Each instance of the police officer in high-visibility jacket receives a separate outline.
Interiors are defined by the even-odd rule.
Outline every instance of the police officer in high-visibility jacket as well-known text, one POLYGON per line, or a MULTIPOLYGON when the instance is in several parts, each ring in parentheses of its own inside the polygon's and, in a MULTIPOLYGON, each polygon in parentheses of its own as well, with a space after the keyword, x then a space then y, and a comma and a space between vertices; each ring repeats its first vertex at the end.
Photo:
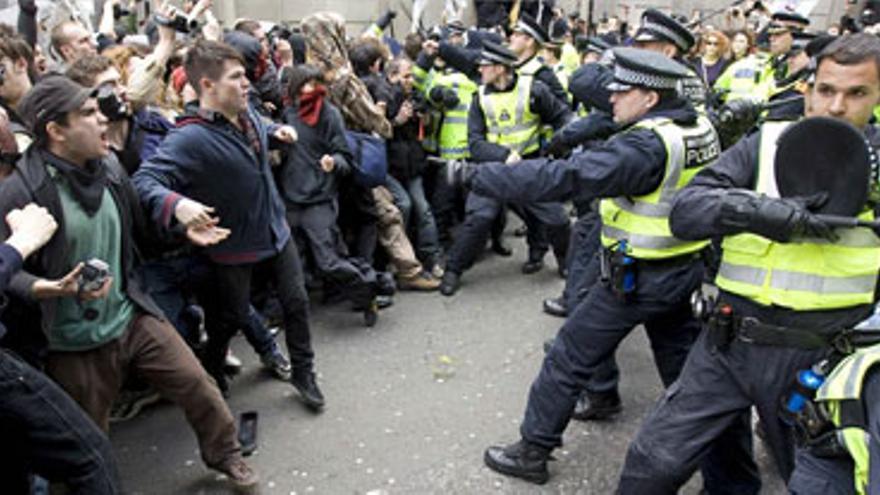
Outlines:
POLYGON ((551 40, 547 30, 530 15, 523 12, 508 40, 509 48, 517 56, 517 74, 529 76, 539 80, 549 88, 553 95, 559 99, 563 104, 568 104, 568 94, 551 67, 547 65, 539 55, 540 47, 551 40))
POLYGON ((839 361, 816 393, 815 401, 820 407, 815 409, 821 417, 824 431, 815 438, 808 440, 809 447, 800 453, 793 475, 794 480, 803 478, 815 480, 838 489, 838 493, 875 494, 880 490, 880 474, 877 444, 877 438, 880 431, 880 366, 880 345, 875 345, 858 350, 839 361))
POLYGON ((703 111, 708 100, 708 89, 704 80, 700 77, 695 69, 684 59, 696 42, 694 35, 683 25, 671 17, 656 9, 650 7, 642 15, 640 24, 633 39, 633 46, 661 53, 675 60, 686 67, 688 71, 688 76, 682 79, 679 90, 685 98, 689 100, 698 111, 703 111))
MULTIPOLYGON (((798 473, 792 474, 796 460, 792 429, 780 418, 779 407, 798 371, 809 368, 826 356, 841 331, 868 317, 876 300, 880 270, 880 237, 870 228, 834 230, 812 212, 823 198, 780 199, 775 170, 776 140, 790 123, 768 122, 730 148, 711 166, 703 170, 678 194, 669 217, 673 235, 694 241, 722 236, 722 257, 715 282, 719 289, 718 303, 709 315, 707 327, 693 347, 680 378, 645 419, 629 450, 621 476, 620 493, 673 494, 688 480, 708 445, 732 418, 755 407, 761 419, 768 448, 783 479, 795 494, 853 493, 851 462, 831 463, 841 469, 849 468, 849 484, 841 487, 836 478, 822 473, 816 464, 801 471, 801 455, 797 455, 798 473)), ((819 52, 816 73, 805 95, 807 117, 823 116, 841 119, 860 129, 875 150, 879 147, 878 131, 869 124, 873 107, 880 102, 880 40, 871 34, 844 35, 819 52)), ((873 459, 880 459, 880 423, 875 413, 871 416, 869 449, 873 459)), ((880 465, 871 469, 870 493, 880 493, 880 465)), ((874 219, 876 204, 863 204, 860 218, 874 219)), ((863 187, 876 190, 876 177, 863 187)))
MULTIPOLYGON (((572 114, 568 107, 559 101, 539 79, 515 74, 513 67, 517 60, 515 54, 503 46, 486 41, 480 56, 480 66, 483 82, 471 103, 468 118, 468 142, 472 162, 502 161, 513 164, 524 158, 537 156, 541 149, 541 128, 544 123, 558 129, 570 120, 572 114)), ((451 296, 458 290, 462 273, 471 267, 484 246, 493 220, 502 207, 500 202, 470 192, 466 202, 466 217, 453 246, 449 252, 441 289, 442 295, 451 296)), ((560 267, 564 267, 570 231, 569 219, 561 203, 531 203, 519 205, 532 233, 544 228, 560 267)), ((545 253, 529 239, 529 263, 539 262, 545 253)))
POLYGON ((530 390, 519 441, 509 445, 488 447, 483 457, 487 466, 498 472, 541 484, 548 480, 547 464, 551 451, 562 444, 562 436, 582 389, 586 387, 599 366, 614 353, 620 342, 638 325, 644 323, 662 382, 668 387, 677 378, 690 348, 700 329, 688 305, 691 292, 701 284, 703 270, 699 254, 707 241, 685 241, 672 236, 667 220, 673 197, 704 166, 715 160, 721 148, 712 125, 676 92, 677 84, 689 74, 685 67, 659 53, 631 48, 616 48, 612 101, 615 122, 627 128, 600 145, 561 161, 527 160, 512 168, 490 163, 473 168, 472 191, 505 200, 549 200, 565 197, 592 195, 601 199, 603 282, 595 285, 562 326, 530 390))

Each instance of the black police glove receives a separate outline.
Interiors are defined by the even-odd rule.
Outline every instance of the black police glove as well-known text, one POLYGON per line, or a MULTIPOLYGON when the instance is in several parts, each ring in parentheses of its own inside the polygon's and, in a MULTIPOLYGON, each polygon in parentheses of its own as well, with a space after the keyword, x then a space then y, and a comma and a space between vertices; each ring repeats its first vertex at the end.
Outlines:
POLYGON ((748 231, 778 242, 788 242, 794 236, 821 238, 833 241, 837 240, 837 236, 832 227, 811 212, 822 206, 827 200, 827 194, 821 193, 807 197, 779 198, 771 198, 742 190, 730 190, 722 197, 721 212, 721 224, 733 230, 748 231))
POLYGON ((563 158, 567 157, 571 154, 572 148, 561 136, 558 132, 551 139, 545 149, 546 155, 556 158, 563 158))
POLYGON ((389 9, 384 12, 379 18, 376 22, 376 24, 379 28, 383 30, 387 28, 390 24, 392 20, 397 16, 397 12, 389 8, 389 9))
POLYGON ((444 92, 443 99, 443 104, 446 109, 452 109, 458 106, 460 101, 458 96, 455 91, 449 89, 444 92))

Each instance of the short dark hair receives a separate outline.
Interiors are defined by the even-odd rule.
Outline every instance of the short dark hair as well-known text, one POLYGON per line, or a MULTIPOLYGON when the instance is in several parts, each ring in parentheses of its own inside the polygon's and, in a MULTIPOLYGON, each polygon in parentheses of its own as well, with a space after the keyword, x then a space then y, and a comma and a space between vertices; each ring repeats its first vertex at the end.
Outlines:
POLYGON ((288 95, 291 101, 297 101, 301 87, 310 81, 314 80, 319 82, 323 82, 323 76, 320 70, 317 66, 310 64, 301 64, 291 68, 289 72, 289 80, 287 88, 288 95))
POLYGON ((24 38, 16 34, 9 35, 4 33, 0 37, 0 57, 7 57, 14 61, 24 59, 30 65, 33 61, 33 50, 24 38))
POLYGON ((88 87, 94 86, 96 76, 114 66, 112 61, 108 57, 101 55, 86 55, 75 61, 67 70, 65 75, 77 83, 83 86, 88 87))
POLYGON ((817 56, 817 69, 825 59, 830 59, 841 65, 855 65, 872 59, 878 72, 878 79, 880 79, 880 40, 877 36, 866 33, 855 33, 853 34, 845 34, 839 37, 823 49, 817 56))
POLYGON ((224 63, 228 60, 239 62, 244 67, 245 63, 241 53, 225 43, 207 40, 199 40, 188 50, 184 63, 184 68, 189 82, 198 95, 201 91, 200 81, 203 77, 213 81, 219 80, 223 73, 224 63))
POLYGON ((377 60, 381 59, 386 55, 381 45, 377 40, 367 38, 358 41, 352 45, 349 51, 349 57, 353 69, 358 77, 362 77, 369 74, 371 68, 377 60))

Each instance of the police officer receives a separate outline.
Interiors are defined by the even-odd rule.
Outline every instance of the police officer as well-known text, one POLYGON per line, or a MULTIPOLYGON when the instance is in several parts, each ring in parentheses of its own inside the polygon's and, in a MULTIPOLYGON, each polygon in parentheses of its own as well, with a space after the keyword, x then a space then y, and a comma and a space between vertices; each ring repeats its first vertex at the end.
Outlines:
MULTIPOLYGON (((547 87, 538 79, 515 74, 513 67, 517 60, 515 54, 503 46, 487 41, 481 54, 480 67, 483 83, 471 102, 468 118, 468 142, 472 162, 500 161, 515 164, 522 159, 538 155, 541 146, 540 131, 543 123, 558 129, 570 119, 571 111, 552 95, 547 87)), ((499 202, 470 192, 467 199, 465 220, 449 254, 440 293, 447 296, 453 295, 459 288, 461 274, 472 265, 485 243, 490 225, 502 206, 499 202)), ((564 267, 570 227, 568 217, 560 203, 532 203, 520 205, 527 216, 545 228, 560 267, 564 267)), ((536 256, 534 246, 530 243, 529 264, 536 256)))
POLYGON ((697 110, 703 111, 708 100, 708 90, 706 84, 693 67, 683 59, 696 42, 692 33, 683 25, 671 17, 656 9, 649 8, 642 14, 641 22, 633 40, 636 47, 659 52, 675 60, 686 67, 689 75, 681 80, 680 90, 683 96, 691 102, 697 110))
MULTIPOLYGON (((700 172, 677 196, 670 215, 671 231, 680 238, 692 240, 723 236, 723 252, 716 282, 720 294, 707 329, 695 344, 674 389, 669 390, 646 419, 629 448, 620 483, 620 493, 657 494, 674 493, 687 481, 709 444, 733 418, 755 406, 766 432, 765 438, 780 473, 793 493, 852 493, 852 486, 837 487, 835 481, 810 472, 791 478, 795 460, 791 429, 778 416, 780 404, 797 372, 816 364, 829 350, 828 340, 870 315, 880 272, 880 237, 869 228, 835 232, 811 212, 822 199, 779 199, 774 172, 776 138, 789 123, 769 122, 725 152, 712 166, 700 172)), ((806 94, 806 116, 826 116, 844 120, 864 131, 875 150, 880 143, 876 130, 868 124, 874 106, 880 101, 880 40, 870 34, 843 35, 819 53, 816 76, 806 94)), ((871 451, 879 454, 877 439, 879 429, 873 416, 871 451)), ((861 218, 874 218, 873 207, 865 205, 861 218)))
POLYGON ((810 20, 794 12, 780 11, 774 13, 767 28, 767 32, 769 41, 770 57, 762 73, 761 84, 765 86, 765 91, 771 91, 774 80, 780 80, 786 77, 788 73, 787 61, 792 54, 792 49, 795 40, 794 33, 803 31, 809 26, 810 20))
POLYGON ((880 493, 880 466, 877 461, 880 457, 880 375, 877 366, 880 361, 880 345, 876 345, 858 350, 840 361, 817 391, 815 401, 827 415, 821 419, 828 430, 809 440, 805 449, 799 453, 790 485, 799 495, 829 493, 828 485, 834 486, 841 493, 856 493, 863 495, 880 493))
POLYGON ((508 41, 509 47, 517 58, 517 74, 531 76, 539 80, 549 88, 554 96, 563 104, 568 104, 568 95, 551 67, 545 64, 542 58, 538 56, 541 46, 551 41, 546 30, 530 15, 523 13, 520 17, 511 34, 508 41))
POLYGON ((828 35, 817 39, 816 34, 800 31, 792 32, 793 44, 787 59, 785 77, 774 78, 772 86, 768 92, 769 97, 767 103, 771 105, 764 120, 796 120, 804 115, 803 95, 807 88, 807 79, 813 72, 810 62, 811 57, 816 55, 818 51, 834 39, 828 35))
MULTIPOLYGON (((446 25, 443 31, 446 35, 442 42, 430 40, 425 43, 414 66, 414 74, 419 84, 418 88, 433 108, 430 129, 422 142, 425 149, 445 162, 471 159, 468 144, 468 113, 472 99, 479 86, 479 72, 475 69, 465 73, 459 69, 463 64, 449 64, 440 54, 467 61, 471 49, 463 46, 465 29, 461 22, 455 21, 446 25)), ((445 173, 445 164, 437 167, 432 196, 432 202, 441 240, 446 246, 452 242, 451 230, 459 218, 466 195, 460 188, 451 187, 442 178, 445 173)), ((512 255, 512 250, 503 243, 502 237, 506 222, 506 210, 501 210, 493 223, 491 234, 491 249, 498 255, 507 257, 512 255)), ((468 46, 482 46, 481 40, 487 33, 472 31, 468 35, 468 46)))
POLYGON ((563 48, 567 46, 566 37, 568 34, 567 25, 564 19, 560 19, 551 25, 548 41, 542 45, 539 55, 544 61, 546 65, 550 67, 560 84, 567 93, 567 101, 570 100, 569 81, 573 72, 578 67, 567 64, 562 60, 563 52, 563 48))
MULTIPOLYGON (((699 329, 688 304, 690 294, 702 281, 702 266, 698 255, 707 242, 677 240, 668 229, 667 217, 673 196, 698 170, 718 156, 719 144, 713 127, 676 93, 678 82, 689 74, 684 66, 658 53, 630 48, 616 48, 612 103, 615 122, 629 127, 597 147, 564 161, 531 160, 509 168, 494 164, 475 167, 472 182, 474 192, 502 198, 515 193, 522 200, 554 199, 584 192, 601 198, 602 240, 607 280, 594 286, 560 330, 536 380, 532 384, 518 442, 502 447, 496 445, 485 450, 484 461, 491 470, 543 484, 549 477, 546 464, 552 450, 561 445, 561 439, 581 390, 588 385, 595 372, 614 352, 622 339, 638 324, 645 324, 662 382, 668 387, 677 377, 699 329), (513 189, 502 184, 522 184, 528 180, 534 187, 513 189)), ((727 450, 732 454, 743 451, 732 445, 727 450)), ((739 493, 756 491, 753 485, 739 493)))

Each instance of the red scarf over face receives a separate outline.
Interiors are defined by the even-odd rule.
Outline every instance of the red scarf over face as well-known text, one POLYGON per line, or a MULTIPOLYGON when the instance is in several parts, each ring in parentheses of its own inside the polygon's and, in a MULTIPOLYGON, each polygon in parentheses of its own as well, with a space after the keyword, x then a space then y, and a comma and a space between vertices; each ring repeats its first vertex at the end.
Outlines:
POLYGON ((299 98, 298 115, 307 125, 314 127, 317 123, 326 93, 326 88, 322 85, 316 85, 313 90, 306 92, 300 92, 299 98))

